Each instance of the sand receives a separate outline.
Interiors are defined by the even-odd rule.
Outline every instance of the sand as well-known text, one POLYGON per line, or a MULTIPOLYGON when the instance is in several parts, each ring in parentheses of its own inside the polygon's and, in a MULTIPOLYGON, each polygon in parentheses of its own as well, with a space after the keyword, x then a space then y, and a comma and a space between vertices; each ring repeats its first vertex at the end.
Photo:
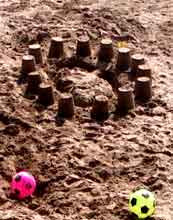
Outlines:
POLYGON ((22 0, 0 0, 0 134, 0 220, 31 220, 92 219, 129 220, 133 219, 128 211, 128 195, 137 186, 147 186, 156 194, 157 205, 153 220, 173 220, 173 59, 173 4, 171 0, 158 1, 122 0, 114 1, 98 0, 73 1, 43 0, 28 1, 22 0), (133 53, 143 53, 152 69, 153 96, 151 101, 145 105, 137 104, 134 110, 122 117, 116 116, 113 109, 109 118, 105 121, 100 123, 90 118, 91 101, 96 94, 100 92, 108 97, 111 104, 116 100, 116 95, 107 81, 99 78, 96 73, 89 73, 84 69, 64 70, 71 73, 71 78, 78 89, 76 94, 80 94, 85 101, 85 106, 77 105, 74 118, 57 122, 56 118, 59 94, 56 89, 54 76, 56 75, 48 64, 47 55, 50 43, 50 37, 57 36, 63 36, 69 51, 74 51, 76 38, 83 33, 88 33, 92 43, 92 48, 97 48, 102 37, 112 37, 116 51, 117 38, 124 32, 127 32, 129 37, 128 44, 133 53), (38 107, 32 99, 28 99, 23 95, 27 85, 18 83, 20 71, 22 56, 27 53, 28 45, 39 41, 42 47, 44 63, 43 69, 47 74, 49 83, 53 86, 55 97, 55 104, 46 108, 38 107), (38 189, 32 197, 22 201, 13 200, 9 195, 9 184, 13 175, 23 169, 29 171, 36 177, 38 184, 38 189), (96 84, 94 87, 92 77, 96 77, 96 84), (85 85, 85 77, 88 77, 88 81, 85 85), (72 75, 79 72, 79 77, 72 75))

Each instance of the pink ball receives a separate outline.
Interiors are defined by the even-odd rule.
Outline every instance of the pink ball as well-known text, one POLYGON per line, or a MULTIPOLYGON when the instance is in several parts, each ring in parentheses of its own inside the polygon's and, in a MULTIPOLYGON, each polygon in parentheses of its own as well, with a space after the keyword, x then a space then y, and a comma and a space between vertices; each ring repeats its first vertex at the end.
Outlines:
POLYGON ((27 197, 32 195, 36 188, 36 183, 35 179, 30 173, 23 171, 18 173, 13 177, 11 184, 11 191, 13 195, 14 193, 16 197, 20 199, 23 199, 27 197))

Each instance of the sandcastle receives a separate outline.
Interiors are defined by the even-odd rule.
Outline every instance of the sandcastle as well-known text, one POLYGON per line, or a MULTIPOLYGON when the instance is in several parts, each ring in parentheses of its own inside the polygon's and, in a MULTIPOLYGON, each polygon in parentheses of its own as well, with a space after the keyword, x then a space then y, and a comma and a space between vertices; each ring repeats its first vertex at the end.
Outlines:
MULTIPOLYGON (((90 72, 98 70, 100 76, 107 80, 111 85, 117 97, 116 110, 122 112, 127 112, 132 109, 134 109, 136 100, 142 102, 146 102, 150 100, 152 96, 152 71, 146 62, 144 56, 141 54, 131 54, 130 48, 124 47, 116 49, 117 56, 115 56, 115 49, 112 40, 109 38, 103 38, 98 46, 98 50, 93 52, 90 40, 88 36, 82 36, 78 38, 75 51, 68 56, 63 46, 65 43, 62 37, 53 37, 51 40, 49 50, 47 56, 47 60, 44 61, 42 55, 41 46, 37 44, 30 45, 28 49, 28 55, 24 55, 22 61, 20 77, 24 79, 27 83, 26 92, 34 95, 39 103, 45 106, 51 105, 55 103, 54 94, 54 89, 61 91, 57 110, 60 117, 68 118, 72 118, 75 113, 75 103, 73 99, 73 95, 69 92, 65 91, 64 87, 70 85, 70 80, 62 77, 59 77, 55 87, 51 84, 42 80, 39 70, 45 63, 53 63, 59 71, 63 68, 68 68, 72 69, 78 67, 90 72), (128 85, 121 85, 118 78, 121 73, 127 74, 129 83, 128 85), (134 84, 134 86, 130 85, 134 84)), ((95 97, 91 109, 91 117, 98 120, 104 120, 108 118, 109 114, 108 98, 101 94, 96 96, 95 97)), ((49 74, 47 74, 48 78, 49 74)))

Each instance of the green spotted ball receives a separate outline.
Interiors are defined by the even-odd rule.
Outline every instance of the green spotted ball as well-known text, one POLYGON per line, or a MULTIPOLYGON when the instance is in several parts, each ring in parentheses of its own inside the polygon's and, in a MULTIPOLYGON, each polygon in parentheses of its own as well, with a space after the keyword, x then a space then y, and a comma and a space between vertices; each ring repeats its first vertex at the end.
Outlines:
POLYGON ((130 212, 131 212, 136 215, 139 219, 144 219, 150 216, 154 213, 156 204, 154 193, 151 192, 145 189, 140 189, 130 194, 129 203, 129 208, 130 212))

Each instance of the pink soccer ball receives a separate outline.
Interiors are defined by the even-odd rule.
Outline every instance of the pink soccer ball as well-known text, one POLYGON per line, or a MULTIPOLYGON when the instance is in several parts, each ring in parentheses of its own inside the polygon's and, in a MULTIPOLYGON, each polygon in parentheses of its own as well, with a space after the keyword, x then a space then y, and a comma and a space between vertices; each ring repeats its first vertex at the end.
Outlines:
POLYGON ((19 199, 23 199, 27 197, 32 195, 34 192, 36 188, 36 183, 35 179, 30 173, 23 171, 18 173, 13 177, 11 184, 11 190, 12 194, 13 194, 19 199))

